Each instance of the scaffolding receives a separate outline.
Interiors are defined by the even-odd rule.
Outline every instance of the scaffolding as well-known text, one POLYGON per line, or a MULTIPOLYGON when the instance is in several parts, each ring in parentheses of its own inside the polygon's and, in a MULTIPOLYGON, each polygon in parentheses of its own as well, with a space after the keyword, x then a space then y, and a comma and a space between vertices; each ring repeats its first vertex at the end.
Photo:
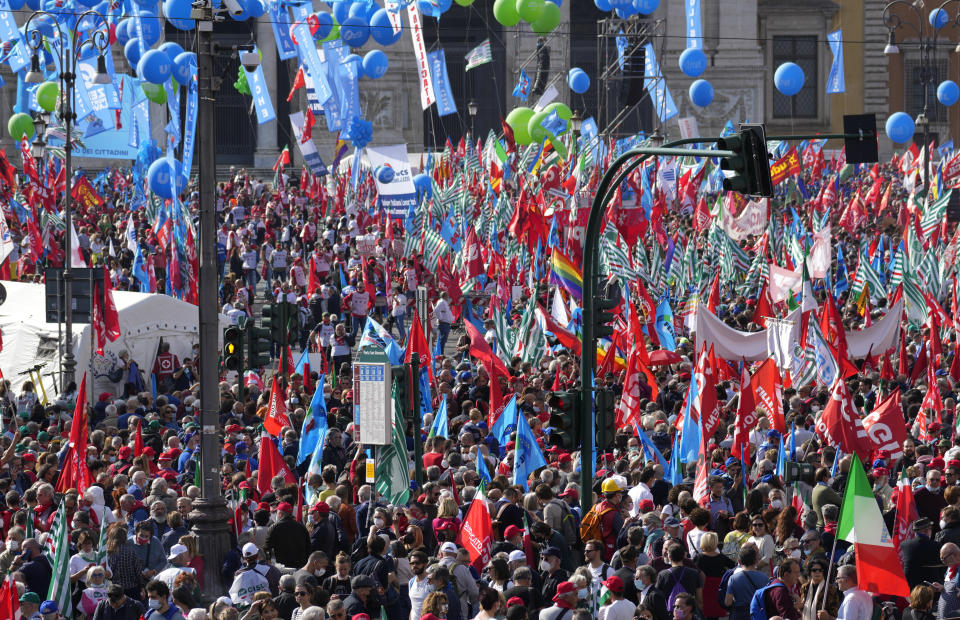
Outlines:
MULTIPOLYGON (((647 17, 633 16, 628 19, 608 18, 597 21, 597 97, 598 127, 606 138, 621 138, 642 132, 649 134, 659 129, 662 135, 661 124, 655 112, 648 89, 644 88, 645 45, 652 43, 658 62, 662 63, 665 41, 666 22, 662 19, 656 20, 647 17)), ((651 86, 655 87, 663 77, 662 73, 651 86)))

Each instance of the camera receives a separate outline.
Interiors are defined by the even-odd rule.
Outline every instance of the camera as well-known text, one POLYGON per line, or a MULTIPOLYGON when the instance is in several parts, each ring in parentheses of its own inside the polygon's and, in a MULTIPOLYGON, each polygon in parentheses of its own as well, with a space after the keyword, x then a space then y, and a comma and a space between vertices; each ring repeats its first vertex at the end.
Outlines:
POLYGON ((238 0, 224 0, 224 5, 230 14, 234 16, 238 16, 244 13, 245 8, 239 4, 238 0))
POLYGON ((253 72, 260 64, 260 59, 258 54, 252 51, 245 51, 240 53, 240 62, 246 71, 253 72))

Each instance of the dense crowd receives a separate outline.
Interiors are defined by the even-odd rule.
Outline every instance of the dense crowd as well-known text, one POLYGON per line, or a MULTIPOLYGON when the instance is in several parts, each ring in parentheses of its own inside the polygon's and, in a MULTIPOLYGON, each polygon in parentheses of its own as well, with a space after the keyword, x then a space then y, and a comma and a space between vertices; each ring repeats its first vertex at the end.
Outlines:
MULTIPOLYGON (((181 360, 162 343, 151 369, 125 351, 106 351, 95 359, 86 453, 91 486, 65 489, 61 481, 78 385, 45 408, 31 383, 0 385, 4 434, 0 479, 0 573, 9 577, 0 593, 26 618, 158 619, 408 619, 674 620, 771 618, 867 620, 881 615, 919 620, 960 616, 960 447, 955 440, 958 369, 953 225, 938 221, 934 237, 923 230, 914 169, 897 160, 872 169, 808 171, 770 203, 768 232, 733 242, 748 264, 717 265, 715 229, 698 221, 712 195, 704 172, 693 204, 684 198, 685 186, 658 189, 648 223, 627 252, 634 283, 604 259, 604 275, 620 279, 629 301, 619 309, 618 335, 599 352, 597 384, 616 393, 617 435, 591 459, 557 439, 554 393, 579 387, 578 304, 568 287, 553 282, 550 261, 521 220, 535 212, 521 186, 501 188, 514 221, 483 241, 479 271, 462 245, 437 262, 404 226, 366 209, 376 199, 371 181, 345 199, 343 179, 323 188, 281 175, 281 189, 236 170, 218 189, 220 305, 230 320, 255 319, 257 303, 289 300, 300 308, 299 340, 291 348, 319 355, 323 365, 270 384, 275 365, 238 378, 224 373, 219 390, 222 489, 233 512, 230 548, 222 565, 209 570, 191 525, 199 440, 198 348, 181 360), (767 275, 751 267, 757 260, 797 266, 795 248, 831 222, 835 229, 830 277, 814 280, 813 314, 835 303, 842 326, 853 331, 880 319, 897 298, 896 257, 907 234, 921 235, 923 251, 948 257, 922 289, 929 300, 921 321, 905 314, 898 346, 851 361, 844 385, 855 417, 864 417, 897 391, 906 439, 862 458, 888 537, 895 536, 910 596, 861 589, 854 545, 837 531, 849 481, 861 468, 861 456, 825 439, 819 422, 838 390, 818 379, 785 385, 773 404, 757 402, 750 427, 743 427, 743 394, 757 363, 714 359, 708 384, 720 416, 711 429, 691 401, 704 367, 684 309, 695 291, 725 324, 747 331, 762 329, 763 311, 784 314, 807 294, 772 305, 766 298, 767 275), (366 447, 358 444, 351 366, 362 340, 427 354, 429 393, 403 434, 411 460, 417 434, 423 442, 423 481, 412 480, 406 501, 394 505, 365 474, 366 447), (677 311, 675 355, 655 363, 648 355, 669 348, 644 299, 658 282, 677 311), (481 552, 465 543, 465 523, 479 503, 489 515, 490 536, 481 552), (870 261, 890 290, 853 294, 858 279, 842 265, 870 261), (682 459, 676 438, 696 415, 702 436, 695 459, 682 459), (522 440, 528 430, 545 465, 517 474, 522 440), (313 413, 324 414, 328 431, 312 454, 302 454, 313 413), (288 472, 263 481, 265 441, 283 457, 288 472), (54 595, 61 558, 69 560, 69 610, 54 595), (425 332, 414 310, 417 287, 428 290, 430 311, 425 332), (280 398, 290 421, 274 433, 263 427, 280 398), (69 555, 52 551, 60 518, 69 526, 69 555), (784 461, 810 463, 812 474, 787 482, 784 461), (916 512, 905 531, 899 511, 909 490, 916 512), (219 579, 221 598, 204 601, 204 579, 219 579), (497 422, 510 401, 521 416, 506 428, 497 422), (580 488, 580 467, 594 469, 594 489, 580 488), (823 204, 830 185, 838 208, 823 204)), ((87 264, 106 266, 115 289, 162 291, 190 291, 168 229, 142 209, 132 210, 120 182, 101 208, 77 213, 79 246, 87 264)), ((7 214, 20 251, 9 258, 19 279, 33 278, 62 257, 37 250, 34 233, 7 214)), ((488 218, 483 186, 472 183, 461 216, 488 218)), ((196 195, 186 192, 184 214, 196 215, 196 195)), ((588 195, 596 180, 579 179, 577 191, 588 195)), ((457 166, 464 153, 451 153, 442 166, 457 166)), ((569 234, 561 244, 575 256, 569 234)))

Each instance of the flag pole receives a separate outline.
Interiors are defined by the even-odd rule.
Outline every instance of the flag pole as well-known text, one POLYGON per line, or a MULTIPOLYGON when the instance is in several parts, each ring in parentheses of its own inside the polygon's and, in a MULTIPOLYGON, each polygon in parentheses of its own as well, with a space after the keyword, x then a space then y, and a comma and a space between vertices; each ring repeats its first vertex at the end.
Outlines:
MULTIPOLYGON (((828 590, 830 585, 830 574, 834 564, 835 564, 835 554, 837 543, 837 534, 835 531, 832 549, 828 561, 828 567, 825 576, 825 582, 823 598, 821 602, 820 611, 825 610, 828 590)), ((843 503, 846 499, 846 492, 850 480, 849 469, 848 471, 848 476, 844 483, 843 495, 843 499, 839 508, 841 508, 843 503)), ((851 455, 855 458, 859 459, 855 452, 851 455)), ((837 525, 839 531, 839 513, 837 525)))

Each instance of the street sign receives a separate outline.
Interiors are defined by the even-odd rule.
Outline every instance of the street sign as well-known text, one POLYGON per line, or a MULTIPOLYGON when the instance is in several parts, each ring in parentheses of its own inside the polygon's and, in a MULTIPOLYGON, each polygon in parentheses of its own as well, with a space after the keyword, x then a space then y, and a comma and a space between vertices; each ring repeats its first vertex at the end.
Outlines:
POLYGON ((392 438, 391 377, 391 365, 386 353, 376 350, 364 350, 359 354, 353 366, 354 402, 354 422, 359 425, 359 443, 370 445, 390 445, 392 438))

